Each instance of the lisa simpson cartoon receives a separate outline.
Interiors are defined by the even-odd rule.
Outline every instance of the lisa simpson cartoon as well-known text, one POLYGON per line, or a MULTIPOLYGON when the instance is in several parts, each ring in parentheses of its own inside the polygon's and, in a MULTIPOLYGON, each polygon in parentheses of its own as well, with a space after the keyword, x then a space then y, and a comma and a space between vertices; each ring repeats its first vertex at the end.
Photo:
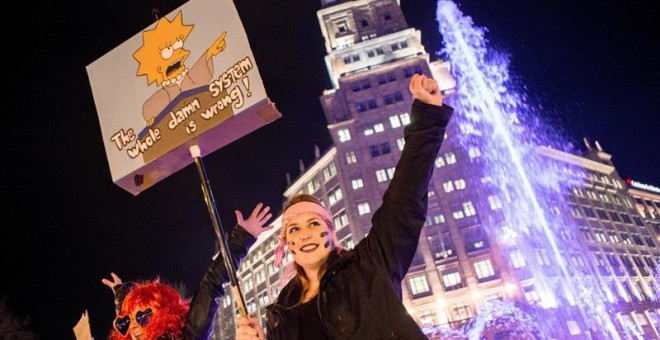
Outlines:
POLYGON ((182 12, 179 12, 173 20, 169 21, 164 17, 159 20, 153 30, 143 30, 143 45, 132 55, 139 63, 137 76, 147 76, 147 86, 155 83, 160 89, 149 98, 143 105, 142 113, 148 127, 154 124, 156 117, 174 100, 185 91, 208 85, 213 75, 213 58, 227 47, 225 42, 226 32, 223 32, 190 69, 186 67, 186 61, 191 51, 184 49, 184 43, 195 25, 183 25, 182 12))

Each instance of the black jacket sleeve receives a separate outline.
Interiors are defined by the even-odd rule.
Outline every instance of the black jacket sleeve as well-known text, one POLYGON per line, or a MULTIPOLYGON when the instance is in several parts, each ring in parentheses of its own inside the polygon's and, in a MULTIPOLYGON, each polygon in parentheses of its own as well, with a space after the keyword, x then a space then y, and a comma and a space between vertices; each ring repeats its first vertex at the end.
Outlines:
MULTIPOLYGON (((215 317, 220 302, 218 298, 222 297, 225 293, 222 285, 230 280, 221 255, 217 255, 200 282, 191 301, 190 308, 187 317, 186 324, 183 331, 184 339, 210 339, 214 324, 215 317)), ((228 240, 228 245, 234 261, 234 268, 238 268, 240 262, 256 239, 241 227, 237 225, 233 229, 228 240)))
POLYGON ((415 100, 411 112, 411 122, 404 130, 405 144, 396 167, 393 177, 384 195, 382 204, 375 212, 372 218, 372 228, 368 235, 356 248, 360 256, 367 258, 375 264, 384 268, 389 274, 394 283, 399 284, 407 272, 415 254, 422 228, 426 218, 428 198, 428 188, 434 168, 434 163, 445 135, 445 131, 454 110, 448 106, 435 106, 415 100))

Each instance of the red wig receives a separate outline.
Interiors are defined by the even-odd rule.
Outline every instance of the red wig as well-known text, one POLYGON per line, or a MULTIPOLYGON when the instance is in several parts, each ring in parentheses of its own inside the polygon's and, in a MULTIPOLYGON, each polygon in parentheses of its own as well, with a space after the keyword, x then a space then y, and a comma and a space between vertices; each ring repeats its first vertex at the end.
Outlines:
MULTIPOLYGON (((161 283, 157 279, 150 282, 136 283, 135 287, 128 293, 123 301, 119 316, 131 315, 131 322, 135 322, 134 316, 137 311, 142 311, 148 308, 152 308, 154 314, 144 329, 144 333, 148 340, 166 339, 181 339, 186 317, 189 307, 190 301, 182 298, 176 290, 168 285, 161 283)), ((130 331, 124 336, 113 327, 109 339, 114 340, 119 340, 130 339, 130 331)))

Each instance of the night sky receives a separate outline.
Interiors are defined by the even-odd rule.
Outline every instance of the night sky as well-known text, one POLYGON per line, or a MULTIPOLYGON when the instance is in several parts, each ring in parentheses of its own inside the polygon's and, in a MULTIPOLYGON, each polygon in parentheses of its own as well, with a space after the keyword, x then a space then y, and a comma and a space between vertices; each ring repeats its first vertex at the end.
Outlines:
MULTIPOLYGON (((2 278, 0 297, 6 298, 6 305, 17 318, 29 320, 30 327, 44 339, 73 339, 72 328, 85 308, 89 310, 94 337, 105 339, 113 318, 112 292, 100 282, 114 271, 126 280, 154 278, 157 274, 170 283, 184 285, 191 294, 215 251, 215 237, 194 164, 187 167, 135 197, 112 182, 93 98, 85 67, 155 21, 152 8, 165 15, 185 2, 181 1, 134 1, 78 2, 69 6, 54 1, 38 5, 22 2, 4 16, 18 20, 19 26, 6 25, 5 72, 10 95, 5 97, 3 147, 5 182, 3 192, 2 278)), ((486 27, 491 46, 511 55, 511 75, 526 85, 529 97, 579 145, 583 136, 600 142, 623 177, 660 187, 658 99, 660 95, 658 58, 660 48, 658 13, 634 1, 459 1, 464 14, 471 16, 477 26, 486 27)), ((203 158, 224 227, 235 224, 234 208, 247 213, 261 200, 279 213, 287 176, 298 177, 300 160, 308 167, 313 161, 315 145, 324 153, 332 144, 318 97, 331 86, 324 64, 325 49, 316 14, 321 1, 235 0, 268 94, 284 117, 203 158)), ((435 19, 435 0, 400 0, 409 25, 421 29, 424 46, 434 59, 442 44, 435 19)))

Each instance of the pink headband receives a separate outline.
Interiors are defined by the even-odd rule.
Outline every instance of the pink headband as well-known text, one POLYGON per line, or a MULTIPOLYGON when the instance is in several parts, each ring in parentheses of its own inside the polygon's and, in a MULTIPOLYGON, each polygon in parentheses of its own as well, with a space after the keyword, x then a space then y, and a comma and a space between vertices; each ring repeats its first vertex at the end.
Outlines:
POLYGON ((295 204, 291 206, 283 213, 282 222, 282 229, 284 230, 291 221, 296 217, 302 214, 309 213, 315 214, 328 221, 332 221, 331 215, 328 210, 324 207, 318 204, 311 202, 304 201, 295 204))
POLYGON ((278 239, 279 242, 275 250, 275 256, 274 265, 279 268, 286 249, 286 242, 285 231, 288 225, 293 219, 302 214, 310 213, 311 214, 317 215, 329 223, 329 227, 333 229, 332 218, 328 210, 324 207, 318 204, 312 202, 302 201, 291 206, 283 213, 281 230, 278 239))

